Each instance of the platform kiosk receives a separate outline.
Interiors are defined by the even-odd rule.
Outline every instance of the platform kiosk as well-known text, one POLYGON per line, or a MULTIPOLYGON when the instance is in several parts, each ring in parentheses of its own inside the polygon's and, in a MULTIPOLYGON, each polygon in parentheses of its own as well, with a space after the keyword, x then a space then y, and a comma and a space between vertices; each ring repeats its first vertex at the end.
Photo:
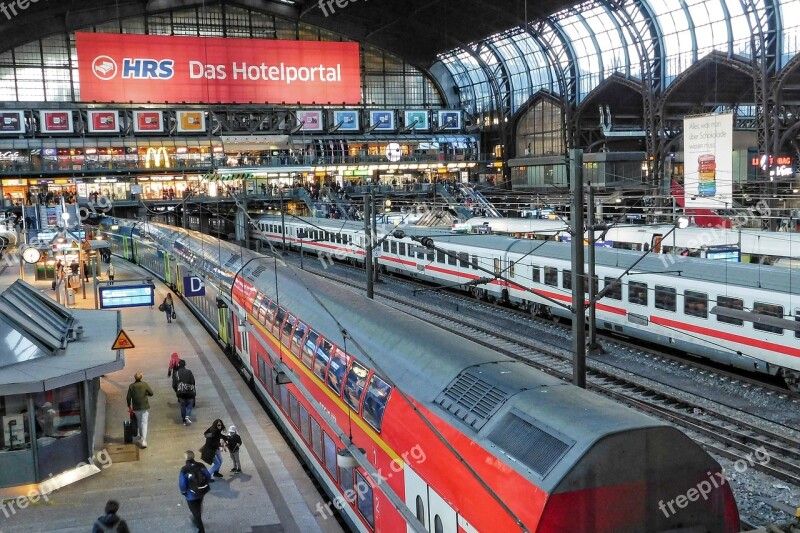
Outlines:
POLYGON ((100 395, 99 376, 124 368, 123 352, 110 350, 121 324, 119 312, 66 309, 21 279, 0 294, 0 336, 6 343, 0 354, 0 489, 0 499, 17 496, 16 490, 47 480, 66 483, 89 475, 86 471, 76 472, 95 451, 95 437, 102 444, 102 431, 96 436, 97 400, 100 395))

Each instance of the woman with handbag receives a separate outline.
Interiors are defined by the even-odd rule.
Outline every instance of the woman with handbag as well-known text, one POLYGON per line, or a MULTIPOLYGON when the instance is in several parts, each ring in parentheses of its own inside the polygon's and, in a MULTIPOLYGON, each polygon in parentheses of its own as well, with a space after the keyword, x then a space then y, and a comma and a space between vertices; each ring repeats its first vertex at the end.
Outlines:
POLYGON ((225 446, 227 441, 227 437, 224 433, 225 426, 221 419, 216 419, 212 425, 205 431, 204 436, 206 441, 201 450, 201 456, 203 461, 212 465, 210 472, 215 477, 223 477, 223 474, 219 473, 223 461, 221 451, 225 446))
POLYGON ((171 294, 167 294, 167 295, 163 302, 159 306, 159 311, 165 312, 167 317, 167 322, 171 323, 174 317, 174 303, 171 294))

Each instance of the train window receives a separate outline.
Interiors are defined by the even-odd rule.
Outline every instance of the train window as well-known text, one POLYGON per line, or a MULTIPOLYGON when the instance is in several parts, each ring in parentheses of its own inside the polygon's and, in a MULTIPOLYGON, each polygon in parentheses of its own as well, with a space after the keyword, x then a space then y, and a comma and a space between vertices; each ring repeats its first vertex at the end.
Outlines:
POLYGON ((284 337, 282 340, 283 342, 285 340, 288 345, 292 331, 292 330, 296 322, 296 319, 293 315, 289 314, 286 320, 283 324, 282 333, 284 337))
POLYGON ((369 482, 360 472, 356 471, 357 481, 357 485, 360 490, 356 492, 358 497, 357 506, 359 512, 372 529, 374 526, 374 512, 373 489, 369 482))
POLYGON ((562 288, 567 289, 572 289, 572 279, 571 270, 563 270, 562 273, 562 288))
MULTIPOLYGON (((717 306, 737 310, 743 310, 743 300, 738 298, 734 298, 723 296, 717 296, 717 306)), ((717 321, 720 322, 741 326, 743 325, 744 321, 740 319, 725 316, 717 315, 717 321)))
POLYGON ((684 314, 703 318, 707 318, 708 312, 708 302, 707 295, 708 294, 694 291, 684 291, 684 314))
POLYGON ((309 413, 308 412, 304 405, 300 404, 299 408, 300 416, 300 427, 301 433, 305 441, 310 443, 309 413))
POLYGON ((289 410, 288 387, 284 386, 277 386, 280 390, 279 392, 281 403, 282 409, 289 415, 289 410))
POLYGON ((448 261, 448 265, 455 266, 457 263, 457 255, 451 251, 447 251, 448 261))
MULTIPOLYGON (((800 322, 800 308, 796 308, 795 311, 795 320, 796 322, 800 322)), ((800 331, 796 330, 795 330, 794 334, 795 338, 800 338, 800 331)))
POLYGON ((270 301, 267 313, 265 318, 266 322, 271 324, 274 320, 277 314, 278 306, 275 301, 270 301))
POLYGON ((557 286, 558 274, 558 270, 553 267, 544 267, 544 284, 555 287, 557 286))
POLYGON ((310 330, 307 338, 303 346, 301 357, 302 357, 302 361, 307 367, 311 368, 312 366, 314 354, 315 349, 318 338, 318 334, 314 331, 310 330))
POLYGON ((493 266, 494 274, 498 276, 502 274, 501 262, 500 258, 494 258, 493 262, 493 266))
POLYGON ((434 261, 434 258, 435 252, 431 250, 426 253, 426 257, 427 261, 432 262, 434 261))
POLYGON ((302 322, 298 322, 294 332, 292 341, 294 345, 300 346, 305 335, 307 330, 307 326, 302 322))
POLYGON ((509 262, 508 271, 508 276, 512 278, 515 276, 515 263, 512 261, 509 262))
POLYGON ((393 240, 390 243, 390 253, 393 254, 397 255, 397 242, 393 240))
POLYGON ((290 417, 295 426, 299 429, 300 428, 299 405, 296 396, 291 392, 288 393, 289 405, 289 411, 290 417))
POLYGON ((323 432, 324 462, 325 467, 335 481, 337 479, 337 453, 335 441, 325 432, 323 432))
MULTIPOLYGON (((783 306, 773 304, 758 302, 754 302, 753 307, 753 313, 779 318, 784 318, 783 306)), ((761 324, 754 322, 753 325, 753 329, 778 334, 783 334, 783 328, 769 325, 761 324)))
POLYGON ((342 387, 342 383, 347 367, 347 357, 344 352, 337 348, 336 353, 332 356, 329 370, 327 376, 327 384, 337 395, 341 395, 342 387))
POLYGON ((255 299, 253 300, 252 311, 251 311, 254 315, 258 313, 258 310, 265 296, 262 292, 258 292, 255 299))
POLYGON ((419 259, 424 259, 426 253, 424 248, 418 246, 416 249, 416 257, 419 259))
POLYGON ((444 533, 444 529, 442 520, 441 519, 440 515, 436 514, 434 518, 434 533, 444 533))
POLYGON ((279 328, 283 322, 285 318, 286 314, 286 312, 284 308, 280 307, 278 310, 276 320, 276 324, 279 328))
POLYGON ((648 305, 648 288, 646 283, 640 282, 632 281, 628 283, 628 301, 631 303, 644 306, 648 305))
POLYGON ((654 290, 655 304, 655 308, 675 312, 677 309, 677 300, 676 289, 674 288, 656 285, 654 290))
POLYGON ((540 273, 539 266, 537 265, 531 265, 532 271, 532 281, 535 283, 541 283, 540 273))
POLYGON ((406 247, 405 243, 401 242, 397 244, 399 248, 398 251, 398 255, 402 256, 406 255, 406 247))
POLYGON ((444 264, 445 262, 445 256, 444 251, 440 249, 436 251, 437 257, 437 262, 440 263, 444 264))
POLYGON ((424 526, 426 522, 426 519, 424 503, 421 497, 417 494, 415 502, 416 511, 415 513, 416 517, 420 523, 424 526))
POLYGON ((382 244, 382 250, 385 252, 389 252, 389 242, 387 241, 383 241, 382 244))
POLYGON ((460 252, 458 256, 460 267, 467 268, 469 267, 469 254, 464 252, 460 252))
POLYGON ((257 362, 258 378, 262 383, 266 383, 267 381, 271 381, 271 377, 272 376, 268 375, 266 364, 263 358, 257 355, 257 362))
POLYGON ((355 495, 353 469, 349 468, 339 467, 340 480, 340 484, 343 490, 344 496, 352 503, 355 495))
POLYGON ((370 425, 378 431, 381 431, 382 420, 386 404, 392 389, 392 387, 376 374, 373 374, 364 401, 362 416, 370 425))
MULTIPOLYGON (((622 300, 622 286, 618 282, 616 278, 610 277, 604 277, 604 286, 612 285, 612 287, 607 294, 606 297, 610 299, 618 300, 622 300)), ((548 266, 544 268, 547 270, 548 266)))
POLYGON ((311 443, 315 454, 321 459, 322 457, 322 450, 321 435, 322 431, 319 423, 312 417, 310 420, 311 422, 311 443))
POLYGON ((478 264, 478 256, 474 255, 472 255, 471 258, 471 265, 473 269, 477 270, 479 269, 478 264))
POLYGON ((351 366, 350 370, 347 375, 344 388, 345 392, 344 396, 345 400, 352 409, 359 413, 361 399, 366 385, 366 380, 369 372, 364 366, 354 361, 351 366))
POLYGON ((332 347, 331 343, 330 343, 324 339, 322 339, 317 347, 313 370, 314 374, 324 381, 326 369, 330 358, 330 354, 332 347))

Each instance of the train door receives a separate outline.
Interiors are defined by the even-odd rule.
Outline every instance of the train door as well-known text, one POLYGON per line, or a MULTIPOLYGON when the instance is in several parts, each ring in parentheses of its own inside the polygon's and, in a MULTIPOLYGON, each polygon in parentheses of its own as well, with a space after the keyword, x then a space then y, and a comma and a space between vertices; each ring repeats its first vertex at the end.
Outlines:
MULTIPOLYGON (((427 531, 434 533, 458 533, 458 514, 432 488, 407 465, 404 469, 405 492, 406 504, 425 527, 427 531)), ((413 531, 409 526, 408 531, 413 531)))

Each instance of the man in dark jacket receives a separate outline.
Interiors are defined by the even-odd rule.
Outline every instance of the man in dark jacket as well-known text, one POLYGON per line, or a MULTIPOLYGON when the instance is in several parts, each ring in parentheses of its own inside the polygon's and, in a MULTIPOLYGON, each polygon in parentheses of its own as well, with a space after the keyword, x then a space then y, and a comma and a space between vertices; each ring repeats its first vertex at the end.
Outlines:
POLYGON ((191 416, 195 401, 196 393, 195 380, 192 371, 186 368, 186 364, 184 360, 180 360, 177 369, 173 372, 172 379, 172 386, 177 396, 181 412, 181 420, 185 426, 191 425, 191 416))
POLYGON ((147 436, 149 413, 149 404, 148 397, 153 396, 153 391, 147 383, 142 381, 143 376, 139 371, 135 375, 135 382, 130 385, 127 394, 127 405, 132 408, 137 418, 139 427, 139 432, 142 448, 147 448, 147 436))
POLYGON ((181 492, 186 498, 188 506, 192 515, 192 520, 194 524, 198 529, 198 533, 204 533, 205 531, 202 519, 202 505, 205 492, 196 493, 191 490, 190 476, 196 476, 198 471, 205 475, 205 479, 209 483, 214 481, 209 472, 202 464, 194 461, 194 452, 188 449, 185 453, 186 464, 181 469, 179 475, 179 488, 181 492))
POLYGON ((117 514, 119 507, 119 503, 114 500, 109 500, 105 506, 105 514, 97 519, 92 529, 92 533, 102 533, 110 531, 115 531, 121 533, 131 533, 125 521, 120 518, 117 514))
POLYGON ((224 433, 225 426, 221 419, 216 419, 212 425, 205 431, 204 436, 206 440, 202 450, 202 458, 205 463, 212 464, 211 472, 214 477, 224 477, 219 471, 223 460, 221 450, 225 445, 227 441, 227 437, 224 433))

